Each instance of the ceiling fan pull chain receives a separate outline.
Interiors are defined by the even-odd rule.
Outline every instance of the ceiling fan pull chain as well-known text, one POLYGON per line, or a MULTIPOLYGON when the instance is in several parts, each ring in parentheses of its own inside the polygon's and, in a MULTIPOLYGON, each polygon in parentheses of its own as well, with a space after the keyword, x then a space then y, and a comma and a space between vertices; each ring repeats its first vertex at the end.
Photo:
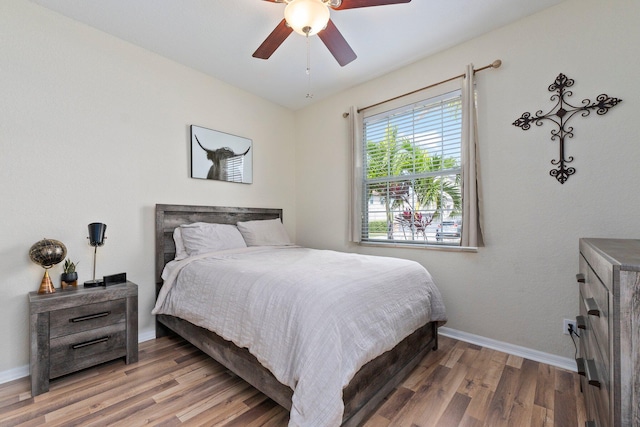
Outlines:
POLYGON ((310 47, 310 42, 309 35, 308 32, 306 36, 307 48, 307 64, 306 71, 308 78, 308 90, 306 96, 306 98, 310 99, 313 98, 313 94, 311 92, 311 80, 310 47))

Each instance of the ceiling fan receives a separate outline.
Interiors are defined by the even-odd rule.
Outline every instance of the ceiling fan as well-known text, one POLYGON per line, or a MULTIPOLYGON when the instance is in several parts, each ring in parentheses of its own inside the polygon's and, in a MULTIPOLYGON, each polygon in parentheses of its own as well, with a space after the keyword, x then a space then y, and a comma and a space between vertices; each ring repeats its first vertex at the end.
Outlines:
POLYGON ((317 34, 340 65, 344 66, 356 59, 356 55, 330 18, 329 8, 339 10, 404 3, 408 3, 412 0, 263 0, 275 3, 287 3, 284 13, 285 17, 252 55, 257 58, 268 59, 293 31, 308 37, 317 34))

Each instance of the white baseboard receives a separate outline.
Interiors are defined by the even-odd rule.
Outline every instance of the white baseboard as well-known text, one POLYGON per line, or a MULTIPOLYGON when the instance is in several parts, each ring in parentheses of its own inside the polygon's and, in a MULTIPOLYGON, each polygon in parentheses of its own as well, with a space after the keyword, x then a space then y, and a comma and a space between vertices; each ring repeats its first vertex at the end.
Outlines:
MULTIPOLYGON (((29 365, 22 366, 4 371, 0 371, 0 385, 23 377, 29 376, 29 365)), ((150 330, 139 333, 138 338, 138 343, 150 340, 155 339, 155 330, 150 330)))
POLYGON ((139 337, 138 341, 139 343, 155 339, 156 335, 155 330, 148 330, 150 331, 140 332, 138 337, 139 337))
POLYGON ((570 371, 577 372, 577 367, 574 359, 559 356, 496 340, 460 331, 446 327, 440 327, 438 330, 441 335, 495 350, 543 363, 570 371))
POLYGON ((0 384, 3 384, 7 382, 13 381, 13 380, 25 377, 29 375, 29 365, 25 365, 20 367, 0 372, 0 384))

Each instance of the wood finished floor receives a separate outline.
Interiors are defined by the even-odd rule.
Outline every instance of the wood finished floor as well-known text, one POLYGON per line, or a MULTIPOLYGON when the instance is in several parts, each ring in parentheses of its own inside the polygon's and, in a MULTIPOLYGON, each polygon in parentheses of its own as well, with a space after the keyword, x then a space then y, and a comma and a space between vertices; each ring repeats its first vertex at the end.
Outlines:
MULTIPOLYGON (((140 344, 140 362, 126 366, 123 361, 115 361, 52 381, 49 392, 32 399, 28 377, 0 385, 0 426, 121 426, 128 427, 145 425, 164 426, 287 426, 288 412, 189 344, 176 337, 165 337, 140 344)), ((441 336, 439 350, 430 353, 400 386, 395 390, 366 423, 366 427, 402 426, 413 427, 501 426, 526 427, 550 426, 563 427, 584 426, 585 412, 577 374, 539 363, 441 336)))

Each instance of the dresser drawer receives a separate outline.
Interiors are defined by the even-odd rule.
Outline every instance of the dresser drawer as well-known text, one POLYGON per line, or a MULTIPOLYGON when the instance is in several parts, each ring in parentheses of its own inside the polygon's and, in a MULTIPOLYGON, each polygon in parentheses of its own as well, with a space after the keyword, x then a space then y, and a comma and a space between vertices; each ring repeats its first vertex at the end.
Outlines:
POLYGON ((585 305, 586 310, 581 313, 585 318, 605 358, 610 361, 609 317, 609 292, 589 264, 581 256, 580 263, 580 270, 584 277, 584 282, 580 284, 580 294, 581 304, 585 305))
POLYGON ((50 377, 53 378, 111 360, 121 357, 126 356, 126 328, 124 323, 117 323, 103 327, 51 339, 49 352, 50 356, 50 377))
POLYGON ((66 335, 74 334, 80 332, 120 323, 124 325, 126 321, 126 299, 115 300, 100 302, 65 309, 50 311, 50 338, 54 338, 66 335))
POLYGON ((597 411, 597 407, 595 397, 592 391, 591 391, 586 388, 590 387, 587 381, 586 377, 581 377, 580 381, 583 392, 587 420, 595 423, 596 427, 601 427, 598 421, 600 417, 597 411))
MULTIPOLYGON (((585 362, 591 369, 584 377, 582 381, 583 390, 588 416, 595 422, 597 426, 604 427, 609 427, 610 399, 609 391, 611 386, 610 379, 610 364, 609 359, 605 357, 597 341, 594 337, 589 321, 586 324, 586 329, 582 329, 580 333, 580 340, 581 346, 580 353, 585 362), (597 380, 599 384, 590 384, 589 380, 597 380)), ((586 315, 586 307, 583 301, 580 301, 580 309, 582 316, 586 315)))

